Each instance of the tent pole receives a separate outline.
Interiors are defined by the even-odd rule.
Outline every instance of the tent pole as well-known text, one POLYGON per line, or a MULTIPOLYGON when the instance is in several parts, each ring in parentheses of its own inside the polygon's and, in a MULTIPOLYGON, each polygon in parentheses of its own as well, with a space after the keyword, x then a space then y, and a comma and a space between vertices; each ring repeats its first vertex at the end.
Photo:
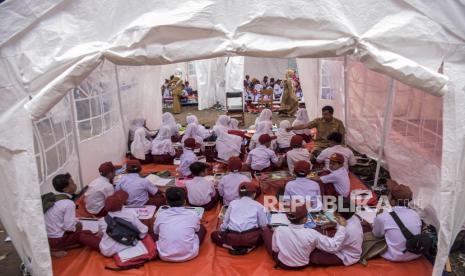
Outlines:
POLYGON ((83 184, 83 176, 81 162, 79 147, 78 132, 77 115, 75 105, 74 91, 72 91, 71 94, 70 99, 71 97, 70 103, 71 107, 72 119, 73 125, 72 130, 74 138, 75 149, 78 161, 78 170, 80 181, 79 180, 80 185, 80 189, 82 190, 84 185, 83 184))
POLYGON ((124 120, 122 107, 121 94, 120 87, 119 76, 117 68, 117 66, 115 63, 115 76, 117 88, 117 94, 119 109, 120 120, 122 125, 124 141, 126 146, 128 143, 128 130, 126 129, 126 125, 124 120))
POLYGON ((381 162, 384 150, 385 145, 386 137, 390 128, 391 123, 391 119, 395 89, 395 83, 393 78, 390 79, 389 88, 388 100, 387 102, 385 111, 384 115, 383 126, 383 131, 382 133, 380 145, 378 153, 376 170, 375 175, 373 188, 376 189, 378 188, 378 181, 381 164, 381 162))
POLYGON ((347 56, 348 55, 344 56, 344 120, 345 128, 348 129, 348 60, 347 56))

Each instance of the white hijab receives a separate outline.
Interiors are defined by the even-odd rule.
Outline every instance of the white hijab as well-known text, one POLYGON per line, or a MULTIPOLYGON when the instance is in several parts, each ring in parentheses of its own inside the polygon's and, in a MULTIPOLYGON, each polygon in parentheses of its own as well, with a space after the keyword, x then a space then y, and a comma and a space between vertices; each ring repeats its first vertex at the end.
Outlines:
POLYGON ((181 142, 184 143, 184 141, 188 138, 194 138, 196 142, 202 145, 203 147, 203 139, 200 134, 198 127, 198 125, 194 123, 192 123, 188 125, 184 134, 181 142))
POLYGON ((187 116, 186 117, 186 123, 189 124, 193 123, 198 124, 198 120, 197 116, 193 115, 189 115, 187 116))
POLYGON ((174 152, 173 151, 173 150, 171 138, 171 131, 167 126, 163 126, 159 131, 157 135, 153 141, 152 140, 152 145, 151 150, 153 155, 161 155, 174 152))
POLYGON ((241 151, 242 138, 238 136, 229 134, 227 132, 225 129, 221 128, 216 132, 217 136, 216 145, 216 149, 218 153, 218 157, 223 160, 227 160, 231 157, 240 155, 241 151))
POLYGON ((165 112, 162 116, 162 124, 163 126, 167 126, 170 130, 171 132, 171 136, 177 136, 178 132, 178 127, 175 120, 174 116, 170 113, 169 112, 165 112))
MULTIPOLYGON (((299 108, 296 113, 296 119, 293 121, 292 126, 295 126, 307 124, 310 122, 307 111, 305 108, 299 108)), ((305 130, 300 130, 294 131, 295 133, 300 134, 310 135, 311 133, 312 132, 308 129, 303 129, 305 130)))
POLYGON ((137 129, 136 128, 134 136, 134 140, 131 144, 131 154, 136 158, 141 160, 145 160, 145 155, 150 152, 151 147, 151 143, 150 141, 146 139, 145 129, 141 127, 137 129))
POLYGON ((255 132, 251 139, 254 140, 257 145, 259 144, 259 140, 258 142, 259 137, 263 134, 272 134, 272 124, 268 121, 262 121, 264 122, 259 122, 256 126, 255 132))
POLYGON ((272 111, 269 109, 263 109, 260 114, 257 118, 255 122, 255 126, 257 129, 257 125, 259 122, 268 121, 271 123, 272 121, 272 111))
POLYGON ((134 134, 137 129, 142 127, 143 128, 145 123, 145 119, 141 118, 136 118, 131 121, 130 132, 130 140, 134 140, 134 134))
POLYGON ((232 130, 236 130, 240 128, 238 128, 239 122, 239 121, 233 118, 230 119, 229 128, 232 130))
POLYGON ((213 132, 214 130, 216 134, 217 133, 224 130, 226 131, 229 130, 229 126, 230 120, 229 116, 224 115, 220 115, 216 122, 215 126, 213 128, 213 132))
POLYGON ((193 115, 189 115, 187 116, 186 117, 186 121, 187 125, 192 124, 192 123, 197 125, 199 134, 203 139, 207 138, 212 135, 210 133, 203 125, 201 125, 199 124, 197 116, 193 115))
POLYGON ((288 120, 284 120, 280 122, 280 123, 278 131, 276 133, 278 146, 281 148, 286 148, 290 147, 290 142, 295 133, 291 131, 287 131, 285 130, 291 126, 291 125, 289 121, 288 120))

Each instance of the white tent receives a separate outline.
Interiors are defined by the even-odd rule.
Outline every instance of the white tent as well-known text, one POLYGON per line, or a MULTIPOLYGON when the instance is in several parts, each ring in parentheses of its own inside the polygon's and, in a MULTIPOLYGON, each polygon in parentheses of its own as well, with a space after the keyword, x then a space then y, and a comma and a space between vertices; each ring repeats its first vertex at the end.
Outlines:
MULTIPOLYGON (((40 202, 40 190, 47 190, 48 173, 67 169, 80 177, 81 183, 86 183, 95 175, 94 166, 101 161, 120 161, 124 152, 127 121, 137 116, 148 117, 149 127, 158 127, 161 110, 160 87, 161 67, 153 65, 217 58, 216 65, 200 65, 210 72, 202 78, 206 84, 216 83, 218 91, 223 87, 236 87, 243 72, 218 66, 231 56, 250 56, 270 58, 298 57, 299 69, 307 101, 317 92, 305 88, 315 84, 315 79, 302 77, 316 62, 307 58, 351 55, 344 68, 355 68, 346 73, 346 99, 343 103, 352 143, 363 137, 364 129, 381 130, 373 138, 385 143, 385 160, 393 171, 402 171, 396 152, 400 150, 395 144, 380 121, 365 119, 366 113, 351 109, 351 104, 369 96, 357 94, 358 76, 347 77, 348 72, 378 73, 363 71, 365 67, 379 73, 375 83, 364 82, 365 87, 379 83, 386 89, 371 89, 386 91, 388 103, 394 101, 392 94, 404 94, 403 84, 416 88, 435 96, 442 96, 442 147, 436 180, 428 184, 429 193, 436 196, 430 204, 429 218, 439 227, 439 250, 433 274, 440 275, 450 247, 465 219, 465 214, 462 210, 464 201, 465 157, 465 29, 465 7, 460 2, 404 0, 376 1, 256 1, 89 1, 50 0, 46 1, 6 1, 0 5, 0 89, 1 95, 0 114, 0 174, 2 178, 1 219, 23 261, 30 265, 35 275, 51 275, 51 264, 40 202), (36 152, 53 153, 55 166, 41 167, 43 155, 36 152), (230 80, 217 76, 225 73, 235 76, 230 80), (389 81, 389 76, 403 83, 396 85, 389 81), (442 63, 443 73, 437 73, 442 63)), ((396 115, 394 110, 385 113, 383 106, 372 106, 377 118, 388 118, 396 115)), ((309 112, 314 116, 318 111, 317 104, 310 103, 309 112)), ((378 149, 366 143, 366 153, 375 153, 378 149)), ((240 68, 244 61, 239 58, 232 63, 240 68)), ((407 146, 409 157, 415 156, 415 151, 407 146)), ((421 178, 427 167, 414 176, 421 178)))

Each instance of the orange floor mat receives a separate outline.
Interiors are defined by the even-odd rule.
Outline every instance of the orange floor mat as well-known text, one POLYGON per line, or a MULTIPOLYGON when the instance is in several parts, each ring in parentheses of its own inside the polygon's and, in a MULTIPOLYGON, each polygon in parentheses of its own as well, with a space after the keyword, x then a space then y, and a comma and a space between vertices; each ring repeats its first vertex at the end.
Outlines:
MULTIPOLYGON (((275 264, 262 246, 245 256, 231 256, 225 249, 217 247, 212 243, 209 234, 218 227, 218 220, 217 216, 220 210, 220 204, 214 210, 205 212, 202 223, 208 229, 208 234, 200 249, 199 256, 191 261, 180 263, 170 263, 159 260, 159 259, 146 264, 142 268, 116 272, 105 270, 105 266, 114 266, 113 260, 87 248, 83 248, 70 250, 64 258, 52 258, 53 275, 71 275, 75 276, 82 275, 88 276, 95 275, 101 276, 120 275, 170 275, 174 276, 181 275, 247 275, 310 275, 314 276, 333 275, 354 275, 358 276, 373 275, 383 276, 388 275, 432 275, 432 265, 424 258, 406 263, 392 263, 379 258, 369 261, 366 267, 359 264, 348 267, 341 266, 337 267, 309 267, 301 271, 287 271, 280 269, 274 269, 275 264)), ((144 167, 144 171, 165 170, 173 171, 173 166, 148 165, 144 167)), ((352 188, 366 188, 357 177, 352 175, 351 178, 352 188)))

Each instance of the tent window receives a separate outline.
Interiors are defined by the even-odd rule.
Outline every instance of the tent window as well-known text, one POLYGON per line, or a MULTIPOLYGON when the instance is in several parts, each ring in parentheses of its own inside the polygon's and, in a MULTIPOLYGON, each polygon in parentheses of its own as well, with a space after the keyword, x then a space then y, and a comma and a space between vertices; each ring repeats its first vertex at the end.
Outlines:
POLYGON ((82 84, 75 88, 73 92, 77 122, 76 123, 79 131, 79 141, 83 141, 102 134, 109 130, 117 124, 117 116, 115 108, 116 99, 114 97, 114 93, 104 86, 102 82, 90 79, 83 82, 82 84))
POLYGON ((324 60, 320 60, 320 98, 326 100, 332 100, 334 99, 333 90, 331 89, 330 78, 331 78, 330 73, 329 63, 328 62, 324 60))
POLYGON ((193 62, 189 62, 188 65, 188 75, 193 76, 191 75, 196 75, 196 73, 195 66, 193 62))

